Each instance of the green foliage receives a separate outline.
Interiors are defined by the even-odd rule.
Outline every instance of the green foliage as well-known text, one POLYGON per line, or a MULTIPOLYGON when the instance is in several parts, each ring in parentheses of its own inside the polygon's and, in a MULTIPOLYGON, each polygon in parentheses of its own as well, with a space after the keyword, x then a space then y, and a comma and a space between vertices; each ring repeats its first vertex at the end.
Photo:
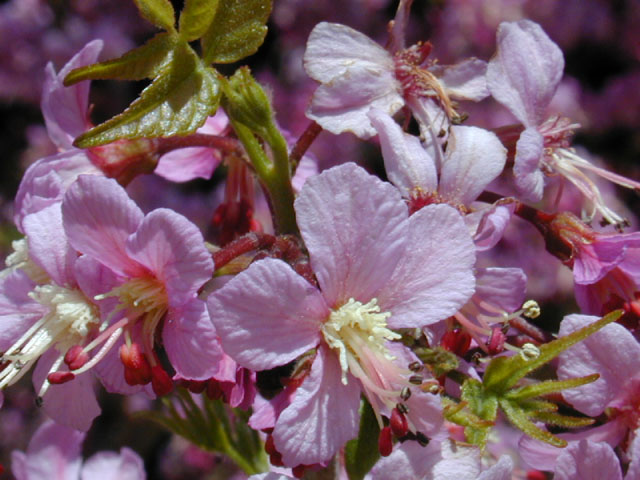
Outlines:
POLYGON ((142 17, 158 27, 171 31, 174 30, 175 14, 172 4, 169 0, 134 0, 135 3, 142 17))
POLYGON ((535 359, 519 355, 494 358, 486 368, 482 382, 469 378, 462 384, 461 404, 455 405, 451 399, 445 409, 445 414, 449 420, 465 426, 465 434, 469 442, 484 447, 491 429, 497 417, 498 409, 502 410, 508 420, 517 428, 532 437, 558 447, 567 446, 565 441, 538 427, 534 422, 539 421, 553 425, 576 428, 592 424, 593 420, 589 418, 565 416, 556 413, 557 405, 543 399, 534 398, 587 384, 594 381, 600 376, 596 374, 561 381, 551 380, 523 385, 518 387, 517 383, 530 373, 556 357, 571 346, 583 340, 604 326, 616 320, 622 315, 622 311, 614 311, 596 322, 570 334, 543 345, 539 348, 540 354, 535 359))
POLYGON ((205 34, 212 24, 217 12, 220 0, 186 0, 183 11, 181 13, 179 21, 179 28, 180 36, 185 40, 190 42, 199 39, 205 34))
POLYGON ((208 64, 215 63, 231 63, 255 53, 264 40, 267 32, 266 23, 271 11, 271 0, 222 0, 218 7, 213 21, 201 40, 204 61, 208 64))
POLYGON ((345 447, 345 461, 347 473, 350 480, 361 480, 369 472, 380 456, 377 439, 379 435, 380 429, 376 418, 372 408, 368 402, 364 400, 361 407, 359 433, 357 438, 348 442, 345 447))
POLYGON ((414 350, 419 359, 430 368, 436 378, 448 373, 457 369, 459 364, 458 357, 453 353, 441 347, 431 348, 421 347, 414 350))

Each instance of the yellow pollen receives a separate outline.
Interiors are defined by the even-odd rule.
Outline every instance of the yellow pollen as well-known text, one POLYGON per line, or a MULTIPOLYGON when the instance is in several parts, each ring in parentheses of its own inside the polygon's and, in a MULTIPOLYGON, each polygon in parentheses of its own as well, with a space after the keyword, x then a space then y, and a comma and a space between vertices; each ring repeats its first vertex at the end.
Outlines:
POLYGON ((357 362, 364 356, 381 355, 388 360, 394 359, 385 346, 385 342, 400 339, 400 335, 387 328, 387 319, 391 316, 391 312, 381 312, 375 298, 364 304, 351 298, 346 303, 330 313, 329 317, 322 327, 322 332, 326 342, 330 347, 338 352, 340 364, 342 369, 342 383, 347 385, 347 373, 351 362, 357 362))

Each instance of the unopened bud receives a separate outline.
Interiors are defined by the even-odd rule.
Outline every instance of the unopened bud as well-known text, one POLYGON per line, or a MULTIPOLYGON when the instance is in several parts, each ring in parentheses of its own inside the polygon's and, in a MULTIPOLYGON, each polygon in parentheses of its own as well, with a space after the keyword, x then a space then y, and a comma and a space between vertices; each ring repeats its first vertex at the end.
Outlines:
POLYGON ((387 426, 380 431, 378 443, 379 451, 381 456, 385 457, 390 455, 392 451, 393 447, 393 440, 391 428, 387 426))
POLYGON ((153 390, 156 395, 161 396, 165 395, 169 393, 173 390, 173 383, 171 379, 167 373, 159 364, 151 368, 151 381, 153 390))
POLYGON ((397 437, 404 437, 408 433, 409 429, 408 422, 405 416, 397 407, 392 410, 391 416, 389 420, 389 424, 393 433, 397 437))
POLYGON ((248 67, 241 67, 229 78, 228 87, 224 91, 225 110, 231 118, 240 122, 255 132, 263 133, 268 130, 269 126, 273 121, 273 113, 271 108, 270 101, 268 97, 260 85, 253 77, 248 67))

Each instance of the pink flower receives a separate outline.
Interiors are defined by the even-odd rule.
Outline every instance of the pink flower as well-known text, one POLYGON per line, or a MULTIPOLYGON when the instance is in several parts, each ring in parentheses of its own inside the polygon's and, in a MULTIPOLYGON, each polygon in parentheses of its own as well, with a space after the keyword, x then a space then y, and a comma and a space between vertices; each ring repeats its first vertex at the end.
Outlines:
POLYGON ((11 468, 16 480, 146 480, 146 475, 143 462, 137 453, 126 447, 122 448, 119 454, 112 452, 98 452, 83 463, 81 455, 81 449, 85 434, 51 422, 47 422, 36 431, 30 442, 26 452, 14 450, 11 455, 11 468))
MULTIPOLYGON (((167 209, 156 209, 145 216, 114 180, 96 176, 80 176, 65 195, 62 205, 64 225, 70 244, 90 260, 107 268, 102 282, 93 286, 91 294, 101 300, 114 301, 112 315, 122 315, 103 335, 116 335, 124 332, 124 344, 120 349, 120 357, 125 366, 125 378, 129 385, 152 383, 157 394, 164 393, 171 387, 166 373, 158 361, 156 339, 160 337, 171 364, 180 378, 195 380, 206 380, 216 374, 221 353, 203 301, 197 297, 198 291, 213 274, 213 262, 199 230, 185 218, 167 209)), ((101 354, 110 356, 101 364, 105 370, 116 361, 115 352, 113 348, 101 354)))
POLYGON ((487 85, 493 97, 510 110, 525 127, 517 141, 514 168, 515 182, 524 200, 539 201, 543 195, 545 174, 559 174, 575 185, 590 203, 594 210, 592 216, 598 211, 606 222, 620 226, 625 223, 624 219, 607 207, 597 186, 583 171, 589 171, 628 188, 640 188, 639 183, 595 166, 577 155, 570 145, 570 136, 578 125, 563 117, 547 115, 547 109, 562 77, 564 68, 564 59, 561 51, 537 24, 528 20, 522 20, 515 22, 504 22, 499 26, 497 34, 497 52, 487 67, 487 85))
POLYGON ((360 392, 364 393, 378 415, 390 416, 398 403, 409 405, 408 430, 434 435, 443 423, 438 397, 412 387, 408 380, 412 373, 407 366, 415 359, 405 347, 394 341, 401 337, 391 329, 421 327, 440 321, 455 312, 472 295, 474 282, 471 270, 474 260, 472 242, 458 213, 447 205, 430 206, 409 217, 404 203, 395 188, 369 175, 353 164, 345 164, 308 179, 295 203, 298 221, 320 288, 309 283, 281 260, 267 259, 256 262, 209 297, 208 305, 225 351, 241 365, 254 370, 263 370, 286 364, 315 347, 316 355, 308 374, 277 419, 273 433, 275 444, 286 465, 312 464, 328 460, 346 441, 357 435, 360 392), (398 395, 405 388, 413 394, 398 395))
POLYGON ((437 66, 426 62, 431 49, 431 44, 418 44, 404 50, 403 37, 396 42, 399 51, 389 52, 363 34, 344 25, 322 22, 311 31, 304 57, 304 66, 309 76, 322 84, 314 94, 306 115, 334 134, 350 131, 360 138, 369 138, 377 133, 366 115, 373 106, 392 116, 406 104, 413 110, 418 120, 428 127, 438 119, 440 124, 457 115, 452 105, 451 98, 479 101, 488 95, 484 78, 486 63, 477 59, 469 59, 450 67, 437 66))

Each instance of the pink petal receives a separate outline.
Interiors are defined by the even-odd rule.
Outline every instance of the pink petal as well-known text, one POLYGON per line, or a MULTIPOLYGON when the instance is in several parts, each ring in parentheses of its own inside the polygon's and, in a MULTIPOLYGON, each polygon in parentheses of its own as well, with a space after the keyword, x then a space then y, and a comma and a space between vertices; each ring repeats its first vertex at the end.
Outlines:
MULTIPOLYGON (((88 431, 94 419, 100 414, 101 410, 97 402, 93 388, 94 382, 92 375, 88 372, 78 376, 72 381, 59 385, 51 385, 45 394, 42 409, 57 423, 82 431, 88 431)), ((39 391, 45 380, 54 361, 60 354, 55 348, 50 350, 42 356, 33 372, 32 378, 35 390, 39 391)))
POLYGON ((474 242, 477 251, 485 251, 491 248, 497 244, 503 236, 504 232, 510 221, 515 208, 515 204, 492 206, 487 210, 485 210, 483 216, 475 230, 474 242))
POLYGON ((417 186, 426 193, 437 191, 437 175, 435 162, 422 146, 418 138, 404 133, 398 124, 386 113, 377 109, 371 109, 367 115, 378 134, 386 171, 389 179, 401 192, 404 198, 409 198, 417 186))
POLYGON ((601 480, 605 479, 610 480, 622 480, 622 474, 619 461, 613 449, 607 443, 595 443, 583 440, 567 447, 557 460, 555 471, 554 479, 561 480, 601 480))
POLYGON ((74 139, 90 127, 90 122, 88 116, 88 100, 90 81, 84 81, 69 87, 63 86, 63 80, 72 69, 91 64, 96 62, 103 46, 103 42, 99 39, 90 42, 67 63, 57 75, 51 63, 46 66, 41 107, 49 136, 59 149, 66 150, 73 148, 72 143, 74 139))
POLYGON ((636 232, 635 233, 616 235, 600 235, 591 243, 581 244, 578 254, 575 255, 573 268, 574 278, 575 282, 581 284, 591 284, 600 280, 609 272, 623 261, 628 248, 638 247, 640 244, 640 233, 636 232))
POLYGON ((73 272, 73 261, 77 258, 77 254, 70 246, 67 240, 62 221, 61 204, 55 203, 35 213, 26 216, 23 220, 23 226, 29 246, 29 256, 37 264, 44 269, 54 282, 58 285, 72 287, 76 284, 73 272))
POLYGON ((281 260, 265 259, 257 262, 231 280, 226 285, 209 296, 208 305, 211 318, 221 339, 223 350, 241 365, 252 370, 260 371, 283 365, 316 346, 320 340, 320 324, 327 318, 329 311, 320 293, 281 260))
POLYGON ((276 448, 282 455, 285 465, 312 464, 328 460, 349 440, 357 435, 359 422, 360 387, 354 377, 349 376, 349 381, 346 386, 341 382, 342 370, 334 353, 321 347, 314 361, 309 375, 295 393, 292 403, 281 414, 277 421, 273 434, 276 448))
POLYGON ((425 447, 414 441, 406 441, 395 446, 391 454, 387 457, 381 457, 369 473, 371 480, 387 480, 395 478, 411 479, 428 478, 432 478, 431 472, 436 463, 442 459, 441 455, 440 442, 432 441, 425 447))
MULTIPOLYGON (((578 410, 590 416, 598 416, 612 401, 625 393, 625 386, 640 370, 640 346, 631 333, 620 325, 614 323, 606 326, 583 341, 567 350, 559 356, 558 378, 565 379, 599 373, 601 377, 594 382, 577 388, 563 391, 563 397, 578 410)), ((561 322, 560 336, 566 335, 597 320, 597 318, 583 315, 569 315, 561 322)))
POLYGON ((83 465, 80 480, 146 480, 146 473, 144 467, 144 463, 138 454, 129 448, 125 447, 121 449, 120 454, 113 452, 99 452, 88 459, 83 465))
MULTIPOLYGON (((93 369, 101 383, 107 392, 111 393, 115 393, 123 395, 132 395, 141 391, 144 387, 138 385, 132 386, 126 383, 123 365, 119 355, 120 348, 124 343, 122 336, 113 346, 106 355, 93 369)), ((137 330, 135 335, 132 336, 134 341, 141 342, 141 336, 137 330)))
POLYGON ((442 455, 443 459, 436 464, 432 474, 434 479, 443 480, 476 480, 480 472, 480 452, 479 448, 472 446, 459 445, 451 441, 446 440, 442 442, 442 455))
POLYGON ((154 173, 170 181, 177 182, 186 182, 198 178, 209 179, 215 169, 221 163, 221 157, 214 149, 202 147, 191 147, 177 150, 168 153, 162 156, 159 161, 154 173))
POLYGON ((521 135, 516 146, 516 153, 513 170, 516 185, 520 194, 525 201, 537 202, 542 199, 544 187, 544 177, 540 167, 540 163, 542 159, 544 146, 542 135, 534 128, 527 128, 521 135))
POLYGON ((26 454, 18 451, 12 452, 12 470, 17 480, 77 480, 79 475, 81 463, 81 449, 85 434, 65 426, 49 421, 41 426, 34 434, 29 443, 26 454))
POLYGON ((398 192, 394 187, 368 174, 352 162, 330 169, 308 180, 295 202, 295 208, 302 236, 310 254, 312 266, 328 304, 334 307, 347 302, 349 298, 368 302, 383 285, 387 283, 405 248, 405 236, 407 209, 398 192))
POLYGON ((497 463, 487 470, 483 472, 478 476, 477 480, 511 480, 514 467, 512 459, 506 454, 502 455, 497 463))
POLYGON ((144 214, 129 197, 123 188, 119 186, 115 180, 91 175, 82 175, 69 189, 65 195, 62 207, 64 226, 71 245, 80 252, 89 255, 121 275, 131 275, 141 272, 141 267, 130 260, 125 250, 125 244, 128 237, 138 229, 144 214))
POLYGON ((507 312, 514 312, 520 308, 525 300, 526 286, 527 277, 521 269, 517 268, 487 268, 485 269, 477 269, 476 276, 476 296, 486 302, 494 305, 502 309, 507 312))
POLYGON ((183 216, 168 209, 158 209, 146 215, 133 235, 126 242, 126 251, 129 257, 149 269, 166 287, 170 306, 179 308, 194 297, 199 289, 213 275, 213 261, 199 229, 183 216))
POLYGON ((634 439, 631 444, 627 452, 627 454, 630 459, 630 463, 627 472, 625 476, 625 480, 631 480, 640 478, 640 435, 638 433, 637 429, 634 433, 634 439))
POLYGON ((497 52, 490 62, 487 71, 487 83, 492 96, 506 107, 527 127, 538 126, 545 117, 545 111, 551 100, 562 77, 564 66, 564 60, 561 50, 549 38, 539 25, 528 20, 522 20, 515 22, 502 22, 497 30, 497 52))
POLYGON ((31 298, 29 294, 35 286, 32 280, 21 270, 16 270, 0 279, 0 351, 5 351, 26 332, 29 327, 47 313, 48 309, 31 298))
POLYGON ((486 130, 475 127, 453 126, 448 140, 447 153, 440 169, 440 181, 438 190, 443 197, 452 202, 468 205, 477 198, 487 185, 497 177, 503 170, 506 160, 506 150, 495 134, 486 130))
POLYGON ((489 96, 485 75, 487 68, 487 62, 476 58, 470 58, 464 60, 457 64, 446 66, 435 66, 428 69, 437 75, 445 90, 450 97, 461 100, 479 101, 489 96))
POLYGON ((473 294, 475 282, 472 271, 475 260, 475 252, 472 240, 459 213, 450 206, 442 204, 428 206, 413 214, 409 219, 407 235, 407 249, 391 278, 376 295, 383 311, 390 311, 392 315, 387 323, 393 328, 405 328, 422 327, 443 320, 457 311, 473 294))
POLYGON ((311 78, 323 83, 330 82, 337 78, 347 75, 352 68, 359 68, 370 71, 372 76, 385 72, 394 72, 394 63, 392 57, 386 50, 365 35, 347 26, 334 23, 321 22, 315 26, 309 36, 304 57, 304 67, 311 78))
POLYGON ((214 328, 209 317, 205 303, 199 299, 195 298, 178 311, 170 310, 165 321, 162 335, 165 348, 170 361, 179 376, 191 380, 206 380, 213 377, 218 371, 220 362, 223 354, 214 328))

